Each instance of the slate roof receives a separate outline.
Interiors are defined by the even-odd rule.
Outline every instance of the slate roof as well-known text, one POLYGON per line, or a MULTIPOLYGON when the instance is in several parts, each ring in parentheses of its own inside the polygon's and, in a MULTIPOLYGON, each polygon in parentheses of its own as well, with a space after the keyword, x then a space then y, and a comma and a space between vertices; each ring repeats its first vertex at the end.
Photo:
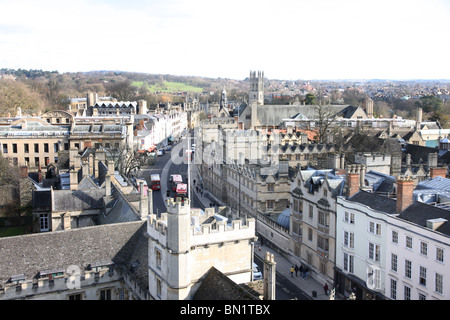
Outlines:
POLYGON ((411 156, 411 162, 414 163, 422 163, 426 164, 427 163, 428 155, 431 153, 437 153, 438 150, 435 148, 428 147, 410 144, 406 144, 404 147, 404 158, 408 152, 411 156))
POLYGON ((395 189, 395 185, 396 181, 395 177, 378 172, 371 170, 365 174, 365 180, 367 181, 368 185, 372 187, 374 191, 374 192, 384 194, 384 195, 392 193, 395 189))
POLYGON ((435 230, 437 231, 450 236, 450 211, 442 209, 441 208, 426 204, 416 201, 397 216, 397 217, 414 223, 426 228, 426 221, 430 219, 444 218, 448 221, 445 222, 439 227, 435 230))
POLYGON ((127 222, 140 220, 140 218, 133 210, 130 206, 128 202, 124 200, 122 196, 120 196, 119 191, 115 190, 112 195, 115 199, 110 202, 112 203, 107 204, 108 207, 111 206, 111 209, 107 215, 99 214, 96 220, 96 224, 106 224, 127 222))
POLYGON ((211 267, 206 276, 203 280, 200 286, 193 297, 193 300, 259 300, 259 299, 241 286, 236 283, 214 267, 211 267))
POLYGON ((77 265, 82 271, 90 264, 100 261, 111 261, 117 265, 127 267, 134 256, 141 256, 136 250, 146 250, 146 248, 137 248, 144 245, 148 247, 143 239, 146 228, 146 222, 132 222, 74 229, 70 230, 0 238, 0 282, 7 281, 12 275, 23 274, 30 280, 40 271, 51 269, 66 269, 71 265, 77 265))
POLYGON ((390 214, 396 214, 396 200, 382 196, 374 194, 361 190, 348 199, 351 201, 359 203, 367 206, 374 210, 390 214))
MULTIPOLYGON (((314 105, 257 105, 257 117, 261 125, 277 125, 283 122, 283 119, 288 119, 293 117, 293 116, 310 119, 314 119, 318 118, 316 109, 314 105)), ((330 105, 335 110, 336 114, 348 107, 347 105, 330 105)), ((244 110, 240 113, 244 112, 244 110)))
POLYGON ((75 211, 82 210, 99 209, 103 208, 104 204, 103 200, 103 196, 105 196, 105 189, 92 189, 88 190, 54 190, 53 193, 53 200, 52 198, 54 212, 65 211, 75 211))

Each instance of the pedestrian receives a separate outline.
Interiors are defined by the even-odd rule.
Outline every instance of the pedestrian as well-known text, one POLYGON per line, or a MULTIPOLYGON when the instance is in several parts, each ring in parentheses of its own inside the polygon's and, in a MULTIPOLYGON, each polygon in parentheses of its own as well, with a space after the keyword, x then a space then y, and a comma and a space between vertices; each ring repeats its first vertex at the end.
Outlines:
POLYGON ((302 264, 299 268, 299 270, 303 279, 304 279, 304 268, 302 264))
POLYGON ((304 276, 305 280, 308 276, 309 269, 306 265, 304 269, 305 277, 304 276))
POLYGON ((290 274, 292 278, 293 276, 294 270, 294 266, 292 266, 290 270, 290 274))
POLYGON ((295 266, 295 270, 296 278, 298 275, 299 268, 296 264, 295 266))
POLYGON ((324 291, 325 295, 328 295, 328 285, 326 282, 323 288, 324 288, 324 291))

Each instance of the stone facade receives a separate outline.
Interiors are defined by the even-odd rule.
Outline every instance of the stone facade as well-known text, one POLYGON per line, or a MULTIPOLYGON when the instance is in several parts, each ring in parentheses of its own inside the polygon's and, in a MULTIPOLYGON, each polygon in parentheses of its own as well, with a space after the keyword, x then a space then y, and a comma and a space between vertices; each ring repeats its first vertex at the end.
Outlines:
POLYGON ((226 208, 219 208, 219 214, 214 213, 214 209, 207 209, 204 214, 198 209, 191 209, 188 198, 183 202, 169 198, 167 202, 168 211, 159 217, 153 214, 148 215, 147 230, 149 237, 149 263, 149 294, 152 299, 163 300, 175 300, 192 299, 203 278, 213 266, 238 284, 252 281, 252 267, 255 236, 255 219, 232 218, 226 208))
POLYGON ((306 266, 310 269, 310 275, 320 282, 332 285, 334 276, 336 236, 335 232, 336 210, 336 197, 342 195, 345 190, 345 171, 339 169, 335 170, 299 170, 291 185, 291 200, 290 231, 290 257, 293 263, 306 266))

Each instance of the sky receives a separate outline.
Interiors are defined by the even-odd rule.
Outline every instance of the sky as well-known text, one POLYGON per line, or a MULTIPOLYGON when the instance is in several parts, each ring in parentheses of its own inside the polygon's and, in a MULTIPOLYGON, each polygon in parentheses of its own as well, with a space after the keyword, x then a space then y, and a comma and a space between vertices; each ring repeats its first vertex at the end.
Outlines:
POLYGON ((61 73, 108 70, 207 77, 214 78, 245 79, 251 71, 263 71, 266 78, 284 80, 367 79, 450 79, 449 52, 450 0, 229 0, 225 1, 209 0, 79 0, 75 1, 57 0, 0 0, 0 68, 56 70, 61 73))

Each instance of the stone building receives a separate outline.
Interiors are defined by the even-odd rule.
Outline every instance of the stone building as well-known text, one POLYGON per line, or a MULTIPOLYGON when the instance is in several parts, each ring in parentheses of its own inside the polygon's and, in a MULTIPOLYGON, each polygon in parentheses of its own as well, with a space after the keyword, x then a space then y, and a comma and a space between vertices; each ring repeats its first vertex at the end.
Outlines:
POLYGON ((154 214, 149 214, 147 231, 149 236, 149 294, 152 299, 161 300, 176 300, 191 299, 201 284, 202 280, 213 266, 236 283, 245 283, 252 281, 252 268, 255 237, 255 219, 234 218, 226 208, 219 208, 219 212, 215 214, 214 209, 210 208, 203 212, 199 209, 191 209, 188 198, 183 202, 169 198, 167 202, 168 211, 159 217, 154 214))
POLYGON ((336 217, 336 202, 337 196, 343 195, 345 191, 346 171, 338 168, 337 169, 319 170, 299 170, 292 182, 290 186, 291 192, 291 205, 289 230, 290 240, 288 254, 293 263, 306 266, 310 269, 310 275, 321 283, 328 283, 329 287, 332 287, 334 277, 336 234, 335 223, 336 217))
POLYGON ((37 171, 40 166, 43 168, 50 164, 58 163, 58 152, 62 150, 69 150, 69 145, 70 125, 53 125, 42 119, 38 118, 21 118, 6 126, 0 126, 0 143, 2 147, 1 151, 4 157, 8 158, 14 166, 25 166, 29 167, 30 171, 37 171))
POLYGON ((148 276, 146 264, 147 254, 147 240, 144 236, 147 223, 140 221, 135 222, 112 224, 68 230, 64 232, 34 234, 19 236, 0 238, 0 254, 2 258, 0 265, 0 300, 15 300, 19 299, 36 300, 119 300, 148 299, 148 276))
POLYGON ((40 182, 36 182, 33 194, 33 232, 41 232, 65 230, 103 224, 142 220, 148 215, 148 209, 143 212, 141 204, 147 200, 147 195, 139 193, 130 181, 114 170, 114 164, 111 159, 107 160, 105 151, 100 149, 92 153, 79 154, 76 149, 71 149, 70 162, 70 168, 67 172, 59 171, 54 182, 49 182, 45 178, 40 182))

